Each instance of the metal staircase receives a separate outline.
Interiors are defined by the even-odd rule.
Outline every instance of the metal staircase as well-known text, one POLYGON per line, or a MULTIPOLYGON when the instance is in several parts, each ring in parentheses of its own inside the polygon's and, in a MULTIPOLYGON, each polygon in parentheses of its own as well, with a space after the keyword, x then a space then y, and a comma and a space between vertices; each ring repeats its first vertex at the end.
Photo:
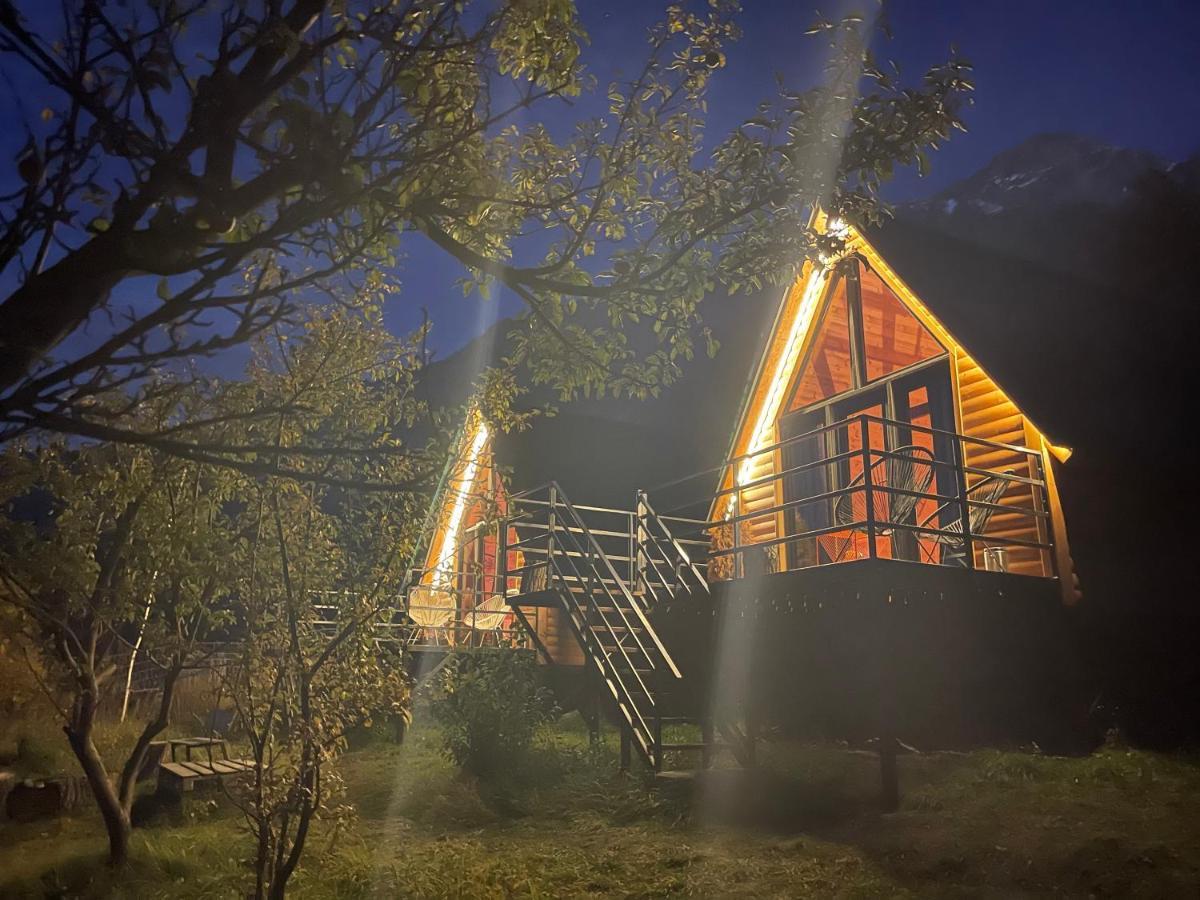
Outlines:
MULTIPOLYGON (((518 538, 502 545, 499 554, 507 585, 518 579, 520 586, 509 591, 508 603, 545 657, 553 661, 551 649, 543 645, 529 616, 538 608, 558 609, 584 654, 584 664, 594 671, 616 708, 622 730, 622 765, 627 767, 632 748, 656 771, 661 771, 667 752, 686 750, 701 750, 707 763, 717 745, 711 727, 679 669, 648 615, 653 606, 686 590, 709 590, 701 568, 655 513, 642 493, 635 512, 574 505, 555 482, 537 489, 510 497, 507 523, 518 538), (664 727, 699 723, 702 733, 700 742, 664 741, 664 727), (510 551, 519 551, 524 563, 509 570, 510 551)), ((500 530, 507 539, 508 527, 500 530)))

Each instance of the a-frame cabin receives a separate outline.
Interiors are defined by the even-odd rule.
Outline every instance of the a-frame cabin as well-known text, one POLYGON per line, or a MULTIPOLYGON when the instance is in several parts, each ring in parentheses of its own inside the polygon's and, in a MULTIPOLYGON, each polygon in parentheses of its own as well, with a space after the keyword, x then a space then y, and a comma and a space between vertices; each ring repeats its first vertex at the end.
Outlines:
MULTIPOLYGON (((1061 680, 1055 668, 1068 656, 1066 610, 1079 598, 1053 469, 1067 458, 935 312, 913 292, 861 231, 815 216, 814 226, 841 238, 837 256, 809 262, 779 303, 738 409, 727 413, 728 454, 718 465, 645 491, 650 462, 676 459, 680 448, 712 437, 672 429, 635 444, 611 424, 586 435, 553 419, 533 427, 535 452, 511 456, 515 488, 504 497, 499 481, 487 481, 494 522, 491 581, 545 662, 576 670, 620 723, 626 760, 635 749, 655 768, 691 749, 708 761, 721 746, 748 762, 759 725, 850 738, 882 737, 880 749, 893 748, 895 735, 926 744, 1033 737, 1049 719, 1061 680), (588 483, 616 479, 627 498, 582 505, 588 483), (699 726, 699 736, 678 736, 688 722, 699 726)), ((435 541, 418 594, 447 588, 439 568, 458 536, 451 516, 435 541)), ((496 469, 491 440, 476 433, 451 485, 496 469)))
MULTIPOLYGON (((858 229, 837 224, 844 249, 839 258, 808 263, 783 300, 742 407, 710 519, 728 523, 716 536, 726 555, 713 574, 725 579, 745 572, 747 554, 729 549, 760 546, 766 555, 757 566, 774 572, 867 558, 956 565, 1058 579, 1066 604, 1077 598, 1065 522, 1053 474, 1054 461, 1065 462, 1070 451, 1054 445, 907 285, 858 229)), ((817 214, 817 230, 831 230, 827 217, 817 214)))
MULTIPOLYGON (((524 643, 524 635, 519 631, 505 599, 506 590, 502 570, 506 568, 497 557, 501 543, 498 530, 507 514, 507 494, 494 460, 493 430, 474 406, 468 412, 452 446, 451 455, 432 502, 422 563, 413 574, 404 609, 411 623, 408 640, 412 649, 440 654, 451 648, 516 646, 524 643)), ((509 565, 519 565, 516 557, 509 565)))
POLYGON ((412 574, 404 610, 409 621, 407 640, 412 651, 440 656, 451 649, 540 647, 543 660, 555 665, 578 666, 584 661, 579 645, 566 629, 558 609, 542 608, 525 613, 508 605, 507 597, 520 590, 520 573, 525 560, 509 508, 508 490, 497 462, 498 433, 472 403, 452 444, 450 458, 432 501, 421 563, 412 574))

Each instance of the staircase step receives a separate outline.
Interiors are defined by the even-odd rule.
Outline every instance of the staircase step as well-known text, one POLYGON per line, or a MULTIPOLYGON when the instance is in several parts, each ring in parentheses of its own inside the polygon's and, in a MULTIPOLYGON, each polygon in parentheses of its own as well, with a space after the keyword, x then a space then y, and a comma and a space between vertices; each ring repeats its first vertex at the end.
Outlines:
POLYGON ((557 590, 549 589, 515 595, 507 596, 507 605, 515 607, 556 607, 560 605, 561 599, 557 590))

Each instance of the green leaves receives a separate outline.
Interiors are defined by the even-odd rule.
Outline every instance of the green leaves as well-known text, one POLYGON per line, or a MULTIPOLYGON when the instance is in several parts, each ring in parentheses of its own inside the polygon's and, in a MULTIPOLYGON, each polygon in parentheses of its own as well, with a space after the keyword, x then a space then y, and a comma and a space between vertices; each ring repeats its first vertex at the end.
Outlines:
POLYGON ((453 655, 438 679, 432 712, 442 727, 444 749, 447 756, 466 771, 483 778, 511 776, 517 773, 539 728, 557 716, 552 693, 541 682, 539 668, 534 655, 515 651, 453 655))

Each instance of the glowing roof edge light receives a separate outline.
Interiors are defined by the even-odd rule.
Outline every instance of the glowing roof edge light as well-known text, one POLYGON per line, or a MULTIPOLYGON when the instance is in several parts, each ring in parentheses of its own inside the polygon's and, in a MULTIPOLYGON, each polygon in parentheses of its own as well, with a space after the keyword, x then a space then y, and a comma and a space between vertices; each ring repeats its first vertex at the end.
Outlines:
MULTIPOLYGON (((803 344, 830 273, 830 269, 815 263, 805 286, 804 293, 794 316, 784 349, 780 356, 772 376, 771 386, 759 412, 747 450, 747 456, 740 465, 736 484, 741 485, 749 481, 755 460, 753 455, 760 447, 765 446, 767 433, 773 426, 799 352, 803 344)), ((730 494, 731 509, 738 495, 730 494)))
POLYGON ((453 508, 449 517, 439 551, 433 581, 435 586, 447 588, 453 574, 454 556, 452 552, 455 546, 458 532, 479 466, 481 453, 489 435, 489 429, 481 419, 472 441, 459 484, 453 508))

